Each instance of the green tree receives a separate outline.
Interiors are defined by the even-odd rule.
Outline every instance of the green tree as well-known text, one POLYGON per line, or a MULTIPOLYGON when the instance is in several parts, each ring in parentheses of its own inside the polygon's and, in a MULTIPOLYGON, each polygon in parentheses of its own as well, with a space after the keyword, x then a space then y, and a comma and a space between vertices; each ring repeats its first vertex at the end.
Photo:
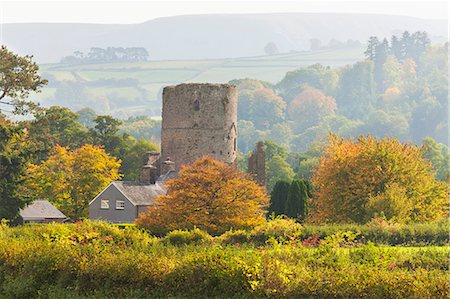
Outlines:
POLYGON ((70 146, 73 148, 77 148, 90 141, 88 131, 77 121, 78 115, 67 108, 57 106, 53 106, 48 108, 43 108, 34 113, 35 118, 31 120, 20 122, 21 127, 27 130, 29 134, 29 140, 36 147, 36 152, 33 158, 33 163, 39 163, 43 160, 47 159, 52 148, 57 145, 66 146, 70 146))
POLYGON ((281 97, 275 94, 273 90, 269 88, 263 87, 264 88, 239 90, 238 106, 238 118, 241 120, 247 120, 252 121, 257 129, 262 129, 264 130, 269 128, 273 125, 281 122, 284 118, 285 103, 281 97))
POLYGON ((285 204, 285 214, 292 218, 304 219, 306 215, 307 209, 308 190, 303 180, 298 180, 296 179, 291 182, 285 204))
POLYGON ((34 103, 25 100, 29 95, 31 91, 38 93, 43 85, 47 84, 47 80, 41 78, 39 74, 39 68, 37 64, 32 61, 32 56, 27 55, 22 57, 10 51, 3 45, 0 49, 0 104, 11 105, 14 109, 14 113, 23 114, 36 107, 34 103))
POLYGON ((284 214, 285 210, 286 202, 289 190, 290 183, 287 181, 280 180, 282 181, 277 181, 271 193, 270 204, 268 209, 268 213, 269 215, 273 213, 277 216, 277 215, 281 215, 284 214))
POLYGON ((95 118, 95 127, 90 129, 90 133, 93 138, 95 144, 104 146, 105 150, 110 154, 117 157, 122 157, 126 151, 126 147, 128 146, 127 140, 129 135, 127 134, 120 136, 118 134, 119 128, 122 123, 120 120, 116 119, 111 116, 107 115, 100 115, 95 118))
POLYGON ((436 172, 436 178, 442 181, 450 180, 450 152, 448 148, 445 144, 439 143, 431 137, 427 137, 422 140, 422 147, 424 151, 423 158, 427 159, 433 164, 433 168, 436 172))
POLYGON ((329 79, 326 75, 332 71, 327 69, 323 66, 319 64, 315 64, 310 66, 286 73, 285 77, 277 84, 276 88, 279 90, 282 97, 289 104, 298 94, 302 92, 305 86, 309 86, 321 90, 325 90, 326 86, 328 85, 329 79))
POLYGON ((252 150, 257 141, 263 139, 262 132, 262 131, 256 129, 254 125, 251 121, 242 120, 238 120, 238 132, 239 130, 238 146, 239 150, 243 152, 243 153, 247 153, 252 150))
POLYGON ((288 163, 281 156, 276 154, 266 163, 267 173, 267 184, 268 190, 272 190, 276 183, 276 182, 281 180, 290 181, 294 178, 295 174, 294 171, 288 163))
POLYGON ((359 62, 350 67, 343 68, 342 71, 339 90, 336 96, 336 101, 339 113, 351 119, 357 119, 366 114, 375 101, 375 83, 373 73, 373 61, 365 61, 363 62, 359 62))
POLYGON ((104 137, 116 134, 119 130, 119 128, 122 123, 123 122, 108 115, 99 115, 94 120, 95 124, 94 128, 96 133, 97 133, 100 138, 104 138, 104 137))
POLYGON ((120 158, 123 160, 120 168, 120 172, 124 175, 123 180, 139 180, 140 176, 140 172, 142 165, 142 154, 149 151, 158 151, 158 147, 154 144, 147 140, 144 139, 134 140, 132 145, 130 146, 124 156, 120 158))
POLYGON ((26 138, 26 134, 18 127, 4 120, 0 120, 0 219, 4 219, 13 220, 19 215, 19 210, 31 201, 19 190, 24 183, 23 178, 26 172, 26 166, 31 156, 32 152, 28 145, 26 138))
POLYGON ((376 47, 376 51, 374 61, 373 59, 374 65, 374 79, 376 83, 377 89, 379 92, 383 92, 385 88, 384 83, 384 76, 383 67, 389 54, 389 43, 386 38, 376 47))
POLYGON ((97 115, 93 109, 87 107, 77 111, 76 114, 78 114, 78 118, 77 121, 87 128, 91 128, 94 127, 95 123, 94 121, 97 116, 97 115))
POLYGON ((376 56, 377 47, 378 47, 380 43, 377 37, 375 36, 371 36, 367 44, 367 48, 365 52, 364 53, 367 59, 374 61, 376 56))

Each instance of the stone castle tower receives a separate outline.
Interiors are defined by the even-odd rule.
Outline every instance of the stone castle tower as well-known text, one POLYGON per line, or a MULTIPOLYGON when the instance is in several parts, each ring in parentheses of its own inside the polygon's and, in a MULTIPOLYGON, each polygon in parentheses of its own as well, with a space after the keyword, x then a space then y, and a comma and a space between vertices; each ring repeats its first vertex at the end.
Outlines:
POLYGON ((237 86, 226 84, 201 84, 194 83, 164 87, 163 94, 162 127, 161 136, 161 163, 169 158, 173 161, 176 172, 180 169, 182 165, 190 164, 204 155, 209 155, 222 162, 231 163, 235 162, 237 151, 237 86))

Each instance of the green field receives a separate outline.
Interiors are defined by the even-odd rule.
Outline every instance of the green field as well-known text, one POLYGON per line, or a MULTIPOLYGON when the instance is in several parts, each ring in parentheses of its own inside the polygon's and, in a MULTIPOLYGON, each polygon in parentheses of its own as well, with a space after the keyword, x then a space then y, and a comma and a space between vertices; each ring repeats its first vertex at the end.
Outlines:
POLYGON ((269 56, 265 56, 212 60, 149 61, 149 62, 89 64, 80 65, 50 64, 40 66, 43 77, 49 79, 49 86, 44 88, 43 92, 33 98, 47 106, 59 103, 72 109, 77 110, 87 106, 93 108, 98 114, 111 114, 117 117, 146 114, 145 106, 151 106, 150 110, 155 111, 155 103, 159 103, 156 111, 160 110, 160 92, 164 86, 177 84, 185 82, 201 82, 224 83, 234 79, 251 78, 276 83, 280 81, 288 71, 294 70, 300 67, 318 63, 332 67, 336 67, 353 63, 364 58, 364 47, 320 50, 287 53, 269 56))

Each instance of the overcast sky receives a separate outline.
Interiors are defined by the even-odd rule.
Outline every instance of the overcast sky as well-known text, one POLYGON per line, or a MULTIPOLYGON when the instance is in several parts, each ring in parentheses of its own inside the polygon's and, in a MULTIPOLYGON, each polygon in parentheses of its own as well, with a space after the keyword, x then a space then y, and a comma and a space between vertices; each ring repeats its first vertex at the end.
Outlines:
POLYGON ((386 0, 372 1, 306 1, 218 1, 212 0, 200 1, 92 1, 7 1, 0 0, 0 23, 32 22, 66 22, 89 23, 138 23, 160 17, 190 14, 228 13, 259 13, 282 12, 363 13, 384 14, 410 16, 431 19, 448 19, 449 11, 448 1, 390 1, 386 0))

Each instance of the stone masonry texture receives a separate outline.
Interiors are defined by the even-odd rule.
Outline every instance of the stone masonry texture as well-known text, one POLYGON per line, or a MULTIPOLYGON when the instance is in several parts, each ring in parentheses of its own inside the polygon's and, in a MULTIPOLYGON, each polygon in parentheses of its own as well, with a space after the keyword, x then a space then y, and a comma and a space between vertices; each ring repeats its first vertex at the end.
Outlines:
POLYGON ((232 164, 236 161, 237 147, 237 87, 229 84, 205 84, 191 83, 165 87, 163 93, 162 127, 161 140, 161 160, 165 161, 169 157, 175 164, 175 170, 179 170, 182 165, 188 165, 203 156, 208 155, 220 161, 232 164))

